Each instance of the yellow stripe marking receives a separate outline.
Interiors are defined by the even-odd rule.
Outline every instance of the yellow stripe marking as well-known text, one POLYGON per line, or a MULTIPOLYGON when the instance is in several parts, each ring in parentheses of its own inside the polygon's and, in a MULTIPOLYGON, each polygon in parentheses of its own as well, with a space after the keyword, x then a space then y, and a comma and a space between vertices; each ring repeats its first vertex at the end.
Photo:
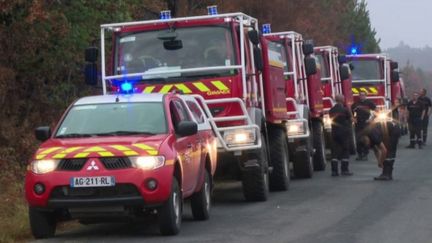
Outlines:
POLYGON ((360 92, 356 89, 358 88, 352 88, 353 93, 358 94, 360 92))
POLYGON ((211 90, 206 86, 206 85, 201 82, 196 82, 192 84, 201 92, 207 92, 211 90))
POLYGON ((106 151, 107 152, 98 152, 99 155, 103 157, 108 157, 113 156, 115 155, 110 152, 106 151))
POLYGON ((149 155, 153 155, 153 156, 158 154, 158 151, 154 150, 146 150, 146 151, 149 155))
POLYGON ((47 155, 45 154, 38 154, 40 155, 36 155, 36 159, 38 160, 42 159, 47 155))
POLYGON ((152 93, 152 92, 155 88, 155 86, 150 86, 146 87, 143 91, 143 93, 152 93))
POLYGON ((155 148, 145 144, 133 144, 133 146, 137 147, 144 150, 156 150, 155 148))
POLYGON ((211 82, 215 87, 221 91, 228 90, 230 89, 222 82, 220 81, 211 81, 211 82))
POLYGON ((120 151, 127 151, 131 150, 131 149, 125 146, 121 145, 111 145, 110 147, 114 148, 120 151))
POLYGON ((180 90, 185 94, 189 94, 193 92, 185 85, 183 84, 176 84, 175 87, 180 90))
POLYGON ((74 156, 74 158, 85 158, 91 153, 86 152, 84 153, 79 153, 74 156))
POLYGON ((368 90, 365 88, 363 87, 359 89, 362 91, 367 93, 365 94, 368 94, 368 90))
POLYGON ((137 152, 130 150, 126 151, 123 151, 124 155, 129 156, 139 155, 137 152))
POLYGON ((61 159, 65 157, 66 157, 67 154, 65 153, 60 153, 55 155, 54 154, 53 159, 61 159))
POLYGON ((67 153, 65 154, 70 153, 82 148, 81 146, 76 146, 78 147, 71 147, 60 152, 61 153, 67 153))
POLYGON ((52 152, 60 149, 62 147, 54 147, 46 149, 39 153, 39 154, 44 155, 45 155, 52 152))
POLYGON ((173 86, 174 85, 164 85, 160 91, 158 92, 164 94, 165 94, 169 92, 173 86))
POLYGON ((93 146, 95 147, 91 147, 83 151, 86 152, 105 152, 106 150, 101 147, 97 146, 93 146))
POLYGON ((378 90, 374 87, 369 87, 369 91, 370 90, 372 94, 377 94, 378 92, 378 90))
POLYGON ((165 165, 173 165, 174 164, 174 160, 170 159, 172 160, 167 160, 165 161, 165 165))

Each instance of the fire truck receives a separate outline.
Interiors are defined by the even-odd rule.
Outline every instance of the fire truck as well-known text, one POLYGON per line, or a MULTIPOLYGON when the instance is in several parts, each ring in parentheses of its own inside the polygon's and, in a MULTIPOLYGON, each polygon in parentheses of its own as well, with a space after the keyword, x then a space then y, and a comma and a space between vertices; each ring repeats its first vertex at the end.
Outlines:
MULTIPOLYGON (((218 14, 215 6, 210 6, 208 15, 176 18, 171 18, 169 11, 161 11, 161 19, 153 20, 106 24, 101 25, 101 75, 103 94, 118 93, 122 94, 143 93, 166 93, 175 90, 188 95, 194 95, 201 104, 218 139, 218 166, 217 173, 233 170, 236 177, 241 179, 244 197, 249 201, 267 201, 269 188, 273 190, 288 190, 290 175, 289 168, 288 139, 287 134, 306 131, 308 137, 307 120, 298 119, 295 128, 289 127, 292 114, 287 109, 286 83, 284 79, 284 63, 269 56, 267 40, 259 35, 258 20, 243 13, 218 14)), ((96 47, 86 48, 86 83, 95 85, 98 79, 96 47)), ((295 170, 308 174, 306 165, 302 172, 299 167, 295 170)), ((302 80, 302 87, 306 90, 306 80, 302 80)))
POLYGON ((289 142, 289 147, 290 157, 293 163, 293 172, 296 177, 310 178, 313 174, 313 170, 324 170, 326 165, 324 133, 323 132, 323 96, 321 88, 320 72, 314 52, 314 47, 312 41, 305 41, 300 33, 292 32, 283 32, 271 33, 269 24, 263 26, 264 37, 268 42, 269 56, 272 58, 280 58, 287 65, 284 65, 284 79, 285 83, 283 88, 286 102, 286 108, 289 120, 287 122, 289 142))
POLYGON ((397 105, 400 98, 404 97, 404 87, 399 77, 398 67, 398 63, 393 61, 386 54, 361 54, 357 55, 348 55, 347 58, 353 68, 352 73, 352 90, 355 102, 359 94, 362 91, 367 94, 367 98, 373 101, 377 106, 378 113, 377 116, 383 118, 395 116, 397 112, 392 112, 397 105))
MULTIPOLYGON (((353 103, 352 85, 349 66, 346 62, 346 57, 339 54, 338 48, 333 46, 321 46, 319 47, 315 47, 315 54, 321 66, 321 78, 323 98, 324 114, 324 124, 326 145, 330 148, 331 141, 330 137, 331 129, 331 120, 328 113, 335 103, 335 95, 340 94, 344 95, 345 99, 344 105, 349 109, 353 103)), ((351 151, 355 154, 355 140, 353 135, 350 140, 351 142, 351 151)), ((354 130, 350 129, 353 131, 352 135, 354 134, 354 130)))

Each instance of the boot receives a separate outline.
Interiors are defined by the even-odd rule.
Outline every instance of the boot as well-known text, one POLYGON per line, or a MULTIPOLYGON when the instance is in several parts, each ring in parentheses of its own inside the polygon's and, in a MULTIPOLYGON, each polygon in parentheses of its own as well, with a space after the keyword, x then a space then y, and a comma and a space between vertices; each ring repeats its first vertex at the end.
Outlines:
POLYGON ((383 165, 382 174, 379 176, 374 178, 374 180, 378 180, 385 181, 392 180, 392 178, 393 162, 395 161, 391 160, 386 160, 383 165))
POLYGON ((334 159, 332 159, 331 162, 331 176, 336 177, 334 176, 339 176, 338 169, 338 160, 334 159))
POLYGON ((421 149, 423 148, 423 144, 421 140, 419 140, 417 141, 418 145, 418 148, 421 149))
POLYGON ((350 172, 348 167, 349 165, 349 161, 347 159, 343 159, 345 160, 342 160, 341 165, 341 175, 344 176, 352 176, 353 174, 354 173, 350 172))

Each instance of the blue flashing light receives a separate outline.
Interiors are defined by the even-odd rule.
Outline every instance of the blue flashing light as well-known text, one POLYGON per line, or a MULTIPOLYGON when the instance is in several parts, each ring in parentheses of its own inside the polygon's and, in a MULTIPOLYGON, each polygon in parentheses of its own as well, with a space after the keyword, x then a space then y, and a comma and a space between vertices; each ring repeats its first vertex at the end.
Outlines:
POLYGON ((218 13, 217 9, 217 5, 212 5, 207 7, 208 13, 208 15, 217 15, 218 13))
POLYGON ((128 82, 125 82, 121 84, 120 88, 122 93, 128 93, 132 91, 133 90, 133 86, 132 84, 128 82))
POLYGON ((353 56, 354 55, 358 54, 358 50, 357 47, 351 47, 350 52, 353 56))
POLYGON ((167 19, 171 19, 171 11, 169 10, 163 10, 165 11, 161 11, 160 14, 160 19, 163 20, 167 19))
POLYGON ((270 24, 266 23, 268 24, 263 24, 262 27, 262 32, 265 34, 271 33, 271 24, 270 24))

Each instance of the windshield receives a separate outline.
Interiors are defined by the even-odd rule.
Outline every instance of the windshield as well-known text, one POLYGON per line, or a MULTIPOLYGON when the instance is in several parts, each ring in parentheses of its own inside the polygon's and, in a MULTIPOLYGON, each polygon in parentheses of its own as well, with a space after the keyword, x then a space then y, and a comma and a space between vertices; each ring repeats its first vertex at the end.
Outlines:
POLYGON ((380 71, 379 62, 376 60, 355 60, 351 62, 354 68, 352 71, 352 78, 354 81, 357 80, 378 80, 383 79, 383 78, 380 71))
MULTIPOLYGON (((230 66, 236 64, 231 33, 229 28, 224 26, 208 26, 202 27, 177 28, 171 32, 167 29, 137 33, 129 33, 120 37, 117 39, 115 69, 117 74, 141 73, 146 72, 150 74, 157 71, 157 74, 144 76, 143 79, 151 79, 157 77, 164 78, 186 76, 197 75, 197 73, 181 73, 182 69, 222 66, 230 66)), ((230 72, 230 70, 207 70, 202 72, 222 75, 230 72)))
POLYGON ((164 134, 167 130, 167 125, 162 102, 144 102, 142 103, 127 103, 101 104, 81 105, 72 107, 66 116, 57 132, 56 137, 73 137, 121 135, 148 134, 164 134))
POLYGON ((318 54, 314 55, 317 57, 317 64, 322 68, 320 69, 321 75, 321 79, 330 78, 328 67, 325 62, 323 57, 322 54, 318 54))

